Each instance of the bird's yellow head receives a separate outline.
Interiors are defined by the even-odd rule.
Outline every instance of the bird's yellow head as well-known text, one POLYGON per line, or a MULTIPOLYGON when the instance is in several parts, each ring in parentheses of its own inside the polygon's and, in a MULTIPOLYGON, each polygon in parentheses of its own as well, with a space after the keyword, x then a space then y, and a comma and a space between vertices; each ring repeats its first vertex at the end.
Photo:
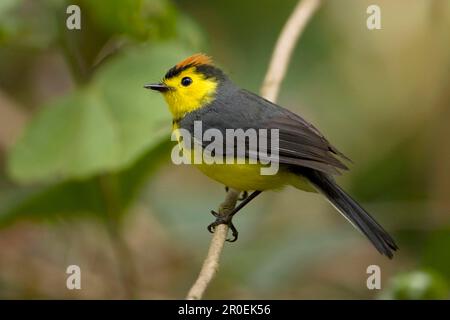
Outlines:
POLYGON ((224 80, 225 76, 221 70, 213 66, 211 59, 207 56, 202 54, 196 54, 182 61, 170 69, 166 74, 161 82, 156 84, 149 84, 144 86, 146 88, 158 91, 162 93, 169 107, 174 119, 180 119, 190 112, 203 107, 214 100, 220 81, 224 80))

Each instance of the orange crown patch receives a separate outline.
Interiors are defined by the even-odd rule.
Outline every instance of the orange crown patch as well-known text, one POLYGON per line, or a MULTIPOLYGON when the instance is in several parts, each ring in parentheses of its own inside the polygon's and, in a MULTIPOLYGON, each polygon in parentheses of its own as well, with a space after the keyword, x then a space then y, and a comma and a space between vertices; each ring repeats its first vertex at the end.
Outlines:
POLYGON ((177 75, 184 70, 191 67, 195 67, 207 65, 212 65, 212 59, 208 56, 204 54, 199 53, 191 56, 180 62, 169 70, 166 74, 164 78, 167 79, 171 78, 177 75))
POLYGON ((204 54, 200 53, 193 55, 178 63, 176 66, 177 69, 182 69, 188 66, 210 65, 214 64, 213 63, 212 59, 208 56, 204 54))

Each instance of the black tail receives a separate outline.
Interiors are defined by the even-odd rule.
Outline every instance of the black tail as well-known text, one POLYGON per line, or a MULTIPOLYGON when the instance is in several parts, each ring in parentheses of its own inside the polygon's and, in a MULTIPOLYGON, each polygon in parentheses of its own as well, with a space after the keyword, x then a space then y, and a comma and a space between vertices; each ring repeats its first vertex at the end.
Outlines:
POLYGON ((391 259, 394 256, 392 251, 396 251, 398 248, 391 236, 354 200, 338 186, 332 178, 324 173, 312 170, 305 174, 304 174, 310 181, 338 210, 345 217, 359 230, 368 238, 380 253, 385 255, 391 259))

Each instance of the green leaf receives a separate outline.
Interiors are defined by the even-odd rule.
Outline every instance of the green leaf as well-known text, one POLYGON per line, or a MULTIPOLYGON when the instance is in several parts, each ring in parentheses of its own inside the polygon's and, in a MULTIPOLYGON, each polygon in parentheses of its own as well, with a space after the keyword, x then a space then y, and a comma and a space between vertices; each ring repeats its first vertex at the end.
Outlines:
POLYGON ((4 0, 0 2, 0 17, 2 17, 2 18, 12 10, 10 9, 12 9, 19 4, 20 4, 20 1, 16 0, 4 0))
POLYGON ((147 180, 163 163, 168 163, 170 156, 170 152, 173 146, 173 142, 170 142, 168 138, 164 140, 158 145, 145 154, 131 167, 121 171, 117 175, 120 188, 120 202, 125 209, 129 207, 134 199, 138 194, 144 184, 147 180))
POLYGON ((175 26, 177 11, 171 2, 166 0, 120 0, 100 1, 80 0, 79 4, 82 10, 88 11, 93 21, 105 32, 109 34, 125 34, 137 39, 157 38, 162 39, 172 38, 176 36, 175 30, 175 26))
POLYGON ((391 279, 388 288, 382 293, 381 298, 384 299, 418 300, 429 299, 449 299, 449 287, 444 278, 439 274, 433 271, 414 271, 407 273, 402 273, 391 279))
POLYGON ((105 63, 89 85, 45 107, 26 129, 22 137, 11 151, 8 161, 8 172, 15 181, 25 183, 48 181, 56 178, 67 179, 85 179, 97 174, 119 170, 129 167, 146 151, 156 146, 169 135, 171 118, 163 99, 159 94, 143 89, 145 83, 158 81, 168 68, 191 53, 176 43, 168 43, 163 45, 153 46, 143 46, 127 51, 105 63))
MULTIPOLYGON (((426 266, 440 273, 441 275, 446 277, 447 282, 450 281, 450 251, 441 249, 450 247, 450 227, 443 225, 443 226, 427 233, 425 239, 421 233, 419 236, 420 245, 424 248, 423 249, 422 263, 426 266)), ((418 244, 414 247, 417 248, 418 244)))
MULTIPOLYGON (((1 190, 0 195, 0 228, 20 220, 28 219, 39 221, 91 216, 106 217, 107 206, 101 176, 96 176, 85 180, 75 181, 68 181, 40 187, 20 187, 10 190, 1 190)), ((126 212, 144 183, 169 156, 172 145, 168 139, 163 141, 157 146, 147 152, 132 166, 108 177, 109 181, 114 180, 115 189, 114 200, 119 206, 118 214, 126 212)))
POLYGON ((94 179, 90 179, 86 181, 77 181, 65 182, 45 187, 23 187, 14 189, 2 194, 1 198, 0 213, 0 227, 4 227, 19 220, 29 219, 36 221, 51 220, 58 218, 78 217, 103 212, 103 204, 99 193, 100 189, 96 185, 94 179))

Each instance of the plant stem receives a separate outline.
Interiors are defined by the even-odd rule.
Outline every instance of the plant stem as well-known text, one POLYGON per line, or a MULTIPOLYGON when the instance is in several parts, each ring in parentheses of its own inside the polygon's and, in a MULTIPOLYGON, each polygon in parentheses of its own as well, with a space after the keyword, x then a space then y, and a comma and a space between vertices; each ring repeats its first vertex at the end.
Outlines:
MULTIPOLYGON (((275 103, 281 83, 284 78, 295 45, 301 34, 311 17, 316 11, 320 4, 321 0, 300 0, 285 25, 277 41, 265 79, 261 91, 262 96, 275 103)), ((220 225, 216 227, 210 245, 209 250, 197 279, 189 291, 186 299, 201 299, 209 284, 213 278, 219 266, 219 261, 228 230, 228 226, 220 225)), ((235 208, 239 192, 230 188, 225 200, 220 207, 219 213, 226 214, 235 208)))
MULTIPOLYGON (((186 299, 193 300, 201 299, 210 282, 216 273, 219 266, 219 260, 227 235, 229 227, 227 225, 221 224, 215 228, 207 256, 204 262, 198 277, 196 281, 190 290, 186 299)), ((219 214, 226 216, 230 212, 235 208, 240 192, 230 189, 227 193, 226 198, 219 208, 219 214)))
POLYGON ((121 280, 124 290, 126 298, 133 299, 137 297, 137 273, 132 254, 125 240, 122 235, 120 225, 120 220, 123 214, 123 210, 119 200, 119 187, 114 175, 109 173, 98 177, 100 191, 103 197, 105 206, 104 210, 105 214, 105 221, 107 229, 116 257, 121 280))
MULTIPOLYGON (((113 173, 107 173, 96 177, 98 181, 98 187, 103 199, 103 208, 106 228, 115 253, 119 270, 121 281, 126 297, 130 299, 135 298, 137 293, 137 274, 131 251, 122 235, 120 225, 120 220, 125 210, 120 202, 120 187, 118 183, 117 176, 113 173)), ((81 36, 76 32, 69 32, 64 28, 59 28, 59 43, 71 71, 73 80, 77 85, 82 86, 89 82, 93 74, 93 68, 90 67, 81 49, 80 43, 76 40, 81 36)), ((55 18, 59 20, 58 14, 55 18)))

